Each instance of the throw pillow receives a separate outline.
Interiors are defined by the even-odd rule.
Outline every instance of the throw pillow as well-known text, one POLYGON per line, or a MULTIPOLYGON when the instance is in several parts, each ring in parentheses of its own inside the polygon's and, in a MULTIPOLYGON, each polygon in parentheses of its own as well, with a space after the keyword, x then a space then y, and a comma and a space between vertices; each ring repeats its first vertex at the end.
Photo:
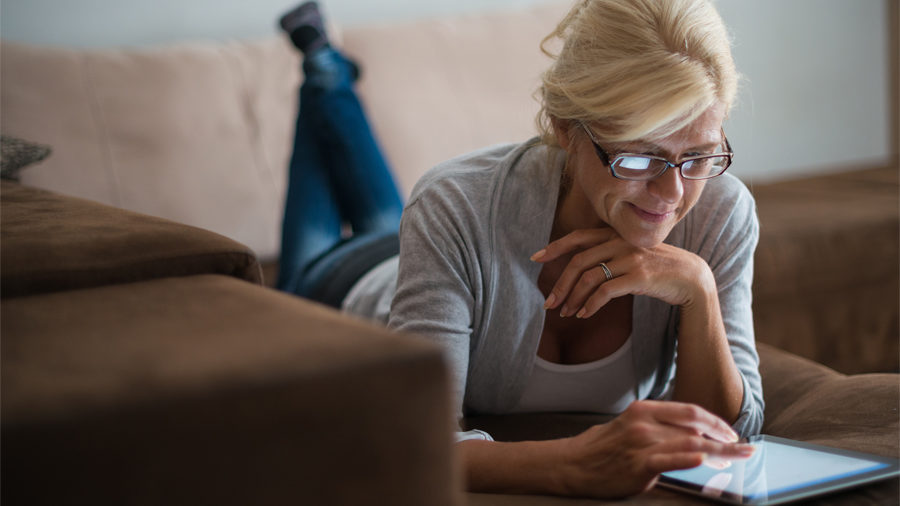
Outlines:
POLYGON ((45 159, 52 152, 49 146, 34 143, 17 138, 4 135, 0 137, 0 179, 18 181, 20 171, 27 166, 45 159))

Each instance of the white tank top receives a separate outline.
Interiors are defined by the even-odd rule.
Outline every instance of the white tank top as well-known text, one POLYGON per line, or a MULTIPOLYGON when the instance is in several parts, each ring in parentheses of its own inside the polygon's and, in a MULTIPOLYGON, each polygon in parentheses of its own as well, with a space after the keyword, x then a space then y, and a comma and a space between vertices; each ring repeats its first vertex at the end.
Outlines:
POLYGON ((635 376, 630 336, 623 345, 612 354, 599 360, 581 364, 567 365, 550 362, 539 357, 535 357, 535 363, 520 400, 513 412, 521 413, 530 412, 585 412, 607 414, 619 414, 632 402, 637 399, 637 382, 635 376))

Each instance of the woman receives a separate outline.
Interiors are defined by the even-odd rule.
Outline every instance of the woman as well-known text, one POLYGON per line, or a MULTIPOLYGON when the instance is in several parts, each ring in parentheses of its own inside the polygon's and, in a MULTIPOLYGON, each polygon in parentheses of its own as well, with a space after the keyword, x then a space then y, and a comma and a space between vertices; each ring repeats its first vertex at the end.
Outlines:
POLYGON ((763 407, 750 308, 752 258, 758 235, 753 199, 739 180, 724 174, 733 156, 721 125, 735 97, 736 79, 725 27, 707 0, 580 0, 551 36, 565 42, 542 82, 541 136, 519 145, 497 146, 451 160, 431 170, 418 183, 404 209, 400 235, 400 256, 379 263, 358 280, 341 302, 347 311, 383 319, 393 329, 416 333, 446 346, 454 374, 459 414, 570 411, 621 414, 610 424, 596 426, 574 438, 537 442, 497 443, 480 430, 459 434, 470 489, 616 497, 637 493, 651 486, 660 472, 699 465, 707 455, 738 457, 753 451, 737 439, 760 431, 763 407))

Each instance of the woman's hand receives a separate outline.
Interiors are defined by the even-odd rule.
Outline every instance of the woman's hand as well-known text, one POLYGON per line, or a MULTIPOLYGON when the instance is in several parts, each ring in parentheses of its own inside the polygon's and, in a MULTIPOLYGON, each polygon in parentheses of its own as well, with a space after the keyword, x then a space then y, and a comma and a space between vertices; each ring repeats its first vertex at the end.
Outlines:
POLYGON ((636 401, 612 422, 595 426, 576 436, 564 439, 507 443, 479 441, 464 441, 458 444, 465 463, 469 489, 478 492, 532 493, 601 498, 618 498, 641 493, 654 485, 661 472, 699 466, 707 456, 729 459, 746 458, 752 454, 753 446, 737 443, 738 437, 723 420, 695 405, 663 401, 636 401))
POLYGON ((532 257, 535 262, 567 262, 552 287, 545 304, 546 309, 560 308, 560 315, 589 318, 612 299, 630 294, 650 296, 681 308, 674 400, 696 404, 732 422, 738 418, 743 398, 743 383, 730 351, 719 304, 716 282, 711 269, 702 258, 688 251, 663 243, 650 248, 639 248, 624 240, 611 228, 576 230, 552 242, 532 257), (600 263, 605 264, 613 277, 608 279, 600 263))
POLYGON ((729 459, 750 457, 754 447, 746 444, 736 444, 738 437, 724 421, 696 405, 661 401, 637 401, 611 423, 595 426, 575 437, 565 440, 569 464, 566 477, 561 481, 567 486, 567 495, 583 495, 595 497, 622 497, 642 492, 654 486, 660 473, 667 471, 695 467, 703 463, 708 455, 729 459))
POLYGON ((548 263, 571 254, 570 259, 547 297, 545 309, 561 308, 561 316, 590 317, 612 299, 626 295, 645 295, 660 299, 672 305, 686 306, 702 295, 715 294, 715 281, 707 264, 699 257, 687 251, 664 243, 651 248, 639 248, 624 241, 612 228, 578 229, 550 243, 531 257, 534 262, 548 263), (607 267, 612 275, 609 280, 600 263, 607 267))

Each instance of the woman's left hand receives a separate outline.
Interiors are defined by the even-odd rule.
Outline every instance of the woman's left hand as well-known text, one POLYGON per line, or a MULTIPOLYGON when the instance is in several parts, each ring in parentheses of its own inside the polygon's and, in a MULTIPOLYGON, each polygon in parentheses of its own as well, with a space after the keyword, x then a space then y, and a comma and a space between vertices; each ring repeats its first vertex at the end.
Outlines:
POLYGON ((625 241, 612 228, 594 228, 574 231, 552 242, 533 256, 531 260, 545 264, 571 254, 570 259, 552 288, 545 305, 546 309, 561 308, 561 315, 565 317, 574 315, 579 318, 589 318, 612 299, 627 295, 644 295, 659 299, 673 305, 686 306, 701 296, 716 293, 715 281, 711 271, 703 259, 685 250, 663 243, 650 248, 640 248, 625 241), (609 269, 613 277, 608 280, 601 262, 609 269))

